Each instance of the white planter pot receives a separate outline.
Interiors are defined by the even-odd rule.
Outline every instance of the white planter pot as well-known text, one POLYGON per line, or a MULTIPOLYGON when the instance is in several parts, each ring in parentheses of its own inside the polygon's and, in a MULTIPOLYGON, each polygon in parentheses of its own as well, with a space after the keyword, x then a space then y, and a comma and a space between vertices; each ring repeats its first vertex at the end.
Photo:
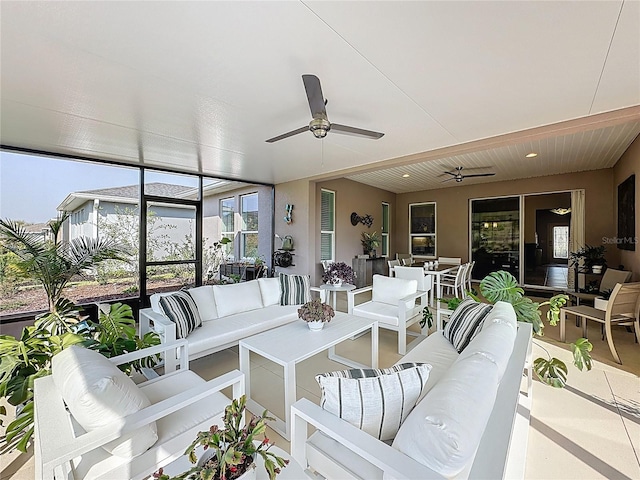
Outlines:
POLYGON ((603 266, 601 265, 596 265, 592 266, 592 273, 597 274, 601 274, 602 272, 603 266))
POLYGON ((308 328, 312 331, 319 331, 323 329, 324 325, 325 322, 319 321, 313 321, 311 322, 307 322, 308 328))
POLYGON ((339 287, 342 285, 343 281, 340 279, 335 279, 330 283, 333 285, 339 287))

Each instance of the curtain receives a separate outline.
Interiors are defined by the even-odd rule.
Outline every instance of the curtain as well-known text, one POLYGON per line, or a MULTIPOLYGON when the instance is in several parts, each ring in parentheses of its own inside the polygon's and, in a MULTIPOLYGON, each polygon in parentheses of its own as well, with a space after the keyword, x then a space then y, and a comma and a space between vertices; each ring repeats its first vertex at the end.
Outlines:
MULTIPOLYGON (((571 207, 570 232, 569 242, 570 252, 575 252, 585 245, 585 189, 571 191, 571 207)), ((578 286, 575 285, 576 278, 575 271, 572 267, 569 272, 568 277, 568 288, 576 290, 578 286)))

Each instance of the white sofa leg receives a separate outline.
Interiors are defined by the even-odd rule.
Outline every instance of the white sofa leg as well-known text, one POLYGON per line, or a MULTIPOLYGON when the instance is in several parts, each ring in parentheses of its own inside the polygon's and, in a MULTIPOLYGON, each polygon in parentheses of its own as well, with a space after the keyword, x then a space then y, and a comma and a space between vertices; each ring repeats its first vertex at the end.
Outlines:
POLYGON ((406 354, 406 322, 401 320, 399 325, 398 332, 398 352, 401 356, 406 354))

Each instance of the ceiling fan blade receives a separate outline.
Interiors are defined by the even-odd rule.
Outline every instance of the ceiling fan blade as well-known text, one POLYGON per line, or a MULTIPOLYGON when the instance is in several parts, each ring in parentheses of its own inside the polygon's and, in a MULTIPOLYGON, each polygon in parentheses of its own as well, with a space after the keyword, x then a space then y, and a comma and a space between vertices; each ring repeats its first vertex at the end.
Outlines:
POLYGON ((305 126, 289 132, 266 140, 267 143, 273 143, 280 140, 308 131, 309 131, 309 126, 305 126))
POLYGON ((484 170, 494 168, 493 166, 482 166, 478 167, 465 167, 463 168, 464 172, 476 170, 484 170))
POLYGON ((331 131, 336 131, 334 132, 350 135, 361 136, 373 139, 378 139, 385 135, 383 133, 377 132, 343 125, 339 124, 331 123, 331 131))
POLYGON ((449 178, 440 182, 440 183, 444 183, 457 179, 454 177, 450 178, 449 178))
POLYGON ((493 176, 496 174, 494 173, 487 173, 483 174, 478 174, 464 175, 463 178, 478 177, 493 176))
POLYGON ((308 74, 306 75, 302 75, 303 81, 305 88, 311 113, 313 118, 317 118, 319 117, 327 119, 325 105, 325 101, 322 92, 320 81, 317 76, 308 74))
POLYGON ((450 175, 454 176, 454 177, 458 174, 456 173, 452 173, 454 172, 445 171, 447 172, 442 172, 444 173, 438 176, 443 176, 447 174, 450 175))

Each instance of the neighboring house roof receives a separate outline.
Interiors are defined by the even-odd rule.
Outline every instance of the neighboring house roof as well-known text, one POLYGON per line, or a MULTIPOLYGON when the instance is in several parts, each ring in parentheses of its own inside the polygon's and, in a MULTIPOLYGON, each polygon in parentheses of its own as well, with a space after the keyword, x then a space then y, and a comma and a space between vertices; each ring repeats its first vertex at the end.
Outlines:
MULTIPOLYGON (((139 196, 139 185, 128 185, 130 186, 114 187, 82 191, 70 193, 58 206, 56 210, 63 211, 74 211, 86 202, 96 199, 113 202, 134 204, 138 202, 139 196)), ((184 186, 161 183, 150 183, 145 185, 145 190, 147 194, 157 196, 176 198, 184 198, 188 193, 193 192, 194 188, 184 186)))
POLYGON ((29 224, 24 226, 25 231, 29 233, 42 233, 45 231, 50 231, 50 227, 49 227, 48 223, 35 223, 33 224, 29 224))

